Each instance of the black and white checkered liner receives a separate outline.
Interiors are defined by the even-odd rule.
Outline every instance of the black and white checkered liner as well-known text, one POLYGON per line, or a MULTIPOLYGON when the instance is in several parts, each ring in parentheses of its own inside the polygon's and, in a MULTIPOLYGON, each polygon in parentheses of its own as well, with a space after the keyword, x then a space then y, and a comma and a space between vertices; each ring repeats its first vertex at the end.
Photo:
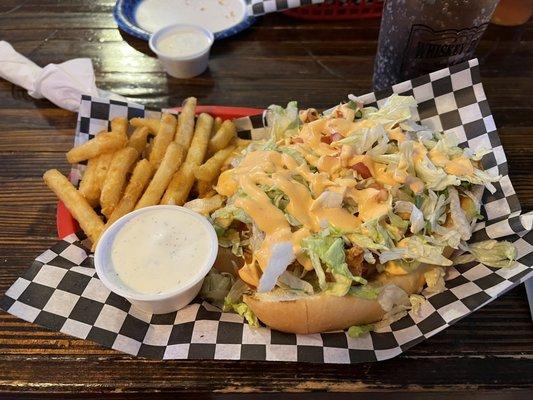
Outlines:
POLYGON ((247 14, 251 16, 260 16, 269 13, 276 12, 284 10, 291 8, 295 8, 308 5, 315 4, 324 3, 325 0, 247 0, 247 14))
MULTIPOLYGON (((247 4, 247 14, 255 17, 274 12, 282 11, 287 9, 294 8, 327 2, 331 3, 334 0, 246 0, 247 4)), ((366 0, 367 5, 374 2, 381 2, 384 0, 366 0)), ((362 1, 356 0, 355 3, 358 4, 362 1)))
MULTIPOLYGON (((388 359, 442 330, 533 275, 533 251, 532 215, 521 215, 519 203, 507 173, 507 162, 481 85, 477 60, 471 61, 396 85, 390 90, 363 96, 364 102, 381 104, 391 93, 413 94, 419 105, 419 116, 424 124, 457 134, 466 147, 494 149, 482 160, 485 168, 502 174, 503 178, 496 185, 496 194, 485 193, 483 211, 486 221, 478 224, 472 241, 501 238, 514 242, 518 252, 518 264, 512 269, 492 269, 474 262, 463 266, 449 268, 446 277, 447 291, 428 297, 419 314, 411 313, 391 326, 357 339, 350 338, 343 332, 307 335, 285 334, 265 328, 251 328, 236 314, 224 313, 210 304, 199 300, 178 312, 162 315, 151 315, 133 308, 128 301, 108 291, 96 276, 92 263, 92 256, 82 244, 83 236, 70 235, 39 256, 25 274, 10 287, 0 302, 0 307, 25 320, 80 338, 87 339, 130 354, 157 359, 237 359, 331 363, 352 363, 388 359)), ((78 120, 76 144, 81 143, 108 126, 109 121, 116 116, 143 116, 146 112, 142 106, 83 97, 78 120)), ((264 133, 261 116, 236 120, 241 136, 256 139, 264 133)))

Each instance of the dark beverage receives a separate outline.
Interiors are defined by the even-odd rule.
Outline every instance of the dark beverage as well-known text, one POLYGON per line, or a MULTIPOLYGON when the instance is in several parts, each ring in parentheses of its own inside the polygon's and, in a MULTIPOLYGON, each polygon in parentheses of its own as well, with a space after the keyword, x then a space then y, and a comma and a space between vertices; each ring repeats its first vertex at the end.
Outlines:
POLYGON ((476 47, 490 20, 499 0, 387 0, 384 6, 374 70, 374 88, 380 90, 404 80, 473 58, 476 47))

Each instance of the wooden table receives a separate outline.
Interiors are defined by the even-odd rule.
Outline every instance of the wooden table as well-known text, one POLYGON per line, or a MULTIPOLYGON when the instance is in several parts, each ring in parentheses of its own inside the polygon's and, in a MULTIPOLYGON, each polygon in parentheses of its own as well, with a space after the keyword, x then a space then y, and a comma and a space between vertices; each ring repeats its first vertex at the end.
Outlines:
MULTIPOLYGON (((533 330, 524 288, 520 286, 452 327, 393 359, 385 362, 347 366, 256 362, 172 361, 159 362, 139 359, 24 322, 5 313, 0 313, 0 392, 16 392, 37 395, 94 395, 101 391, 118 398, 137 392, 181 392, 191 397, 207 397, 210 391, 229 394, 283 391, 293 393, 314 392, 314 398, 323 398, 321 392, 357 392, 364 398, 391 398, 396 393, 410 392, 410 398, 440 398, 443 393, 458 395, 467 392, 470 398, 525 398, 533 392, 533 330)), ((270 15, 236 37, 214 44, 209 72, 195 79, 180 81, 166 76, 144 42, 120 33, 112 17, 113 0, 1 0, 0 5, 0 37, 39 64, 57 63, 76 57, 89 57, 93 60, 99 86, 154 108, 179 104, 184 97, 194 95, 204 104, 262 107, 295 99, 303 106, 328 107, 344 98, 350 93, 366 93, 370 87, 379 21, 332 23, 310 23, 293 20, 281 15, 270 15)), ((41 182, 42 171, 54 167, 68 171, 64 153, 72 145, 76 114, 56 108, 49 101, 32 99, 22 89, 0 80, 0 295, 23 273, 34 257, 56 241, 55 218, 56 199, 41 182)), ((478 49, 484 85, 508 157, 511 177, 525 211, 533 209, 533 68, 533 26, 532 22, 520 28, 490 27, 478 49)), ((332 398, 341 399, 350 397, 336 394, 332 398)))

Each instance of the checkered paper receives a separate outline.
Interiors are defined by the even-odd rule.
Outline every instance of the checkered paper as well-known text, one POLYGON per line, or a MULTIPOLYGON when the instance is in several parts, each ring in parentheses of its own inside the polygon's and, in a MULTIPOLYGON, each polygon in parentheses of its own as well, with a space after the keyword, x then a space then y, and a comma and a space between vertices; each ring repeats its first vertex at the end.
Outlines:
POLYGON ((247 0, 247 14, 251 16, 260 16, 269 13, 277 12, 292 8, 295 8, 308 5, 324 3, 325 0, 247 0))
MULTIPOLYGON (((472 242, 494 238, 513 241, 518 251, 518 262, 513 269, 493 269, 474 262, 461 266, 447 268, 446 291, 428 297, 419 314, 413 312, 390 326, 357 339, 349 338, 345 332, 305 335, 285 334, 265 328, 251 328, 238 314, 226 313, 199 299, 180 311, 163 315, 151 315, 132 307, 128 301, 108 291, 97 277, 92 262, 92 256, 82 243, 85 237, 81 234, 68 236, 40 255, 22 277, 10 287, 0 302, 0 307, 23 319, 79 338, 92 340, 103 345, 129 354, 158 359, 235 359, 332 363, 353 363, 389 359, 444 329, 533 275, 533 234, 531 230, 533 215, 522 215, 516 194, 508 176, 507 163, 481 83, 476 59, 396 85, 389 90, 359 97, 369 104, 382 104, 391 93, 410 94, 417 100, 419 117, 423 124, 457 134, 463 145, 474 149, 491 148, 492 152, 483 158, 484 168, 502 174, 502 179, 495 184, 497 191, 493 195, 485 190, 482 210, 485 220, 476 226, 472 242)), ((160 115, 138 105, 83 97, 79 114, 76 138, 77 145, 108 127, 109 121, 116 116, 160 115)), ((256 139, 264 136, 263 117, 259 116, 235 120, 241 137, 256 139)), ((85 166, 76 166, 72 173, 74 182, 85 166)))

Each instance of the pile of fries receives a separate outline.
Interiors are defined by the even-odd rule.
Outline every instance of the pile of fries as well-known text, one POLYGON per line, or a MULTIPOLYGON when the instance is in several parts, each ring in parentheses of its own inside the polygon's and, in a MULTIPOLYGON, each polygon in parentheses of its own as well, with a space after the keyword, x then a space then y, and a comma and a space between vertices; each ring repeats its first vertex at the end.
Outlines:
MULTIPOLYGON (((247 142, 236 137, 236 126, 229 120, 223 121, 203 112, 195 119, 197 98, 191 97, 184 101, 181 113, 177 116, 164 112, 160 119, 134 118, 128 122, 125 118, 114 118, 109 132, 101 132, 92 139, 70 150, 66 155, 68 162, 72 164, 87 161, 87 165, 78 189, 56 169, 46 171, 43 177, 46 184, 65 205, 94 245, 106 228, 121 217, 134 210, 159 204, 184 205, 190 197, 211 198, 209 202, 201 201, 203 208, 210 202, 213 209, 221 206, 223 200, 212 188, 221 172, 227 168, 231 159, 247 142), (133 133, 128 135, 130 126, 133 133)), ((186 204, 191 208, 195 209, 195 199, 186 204)))

